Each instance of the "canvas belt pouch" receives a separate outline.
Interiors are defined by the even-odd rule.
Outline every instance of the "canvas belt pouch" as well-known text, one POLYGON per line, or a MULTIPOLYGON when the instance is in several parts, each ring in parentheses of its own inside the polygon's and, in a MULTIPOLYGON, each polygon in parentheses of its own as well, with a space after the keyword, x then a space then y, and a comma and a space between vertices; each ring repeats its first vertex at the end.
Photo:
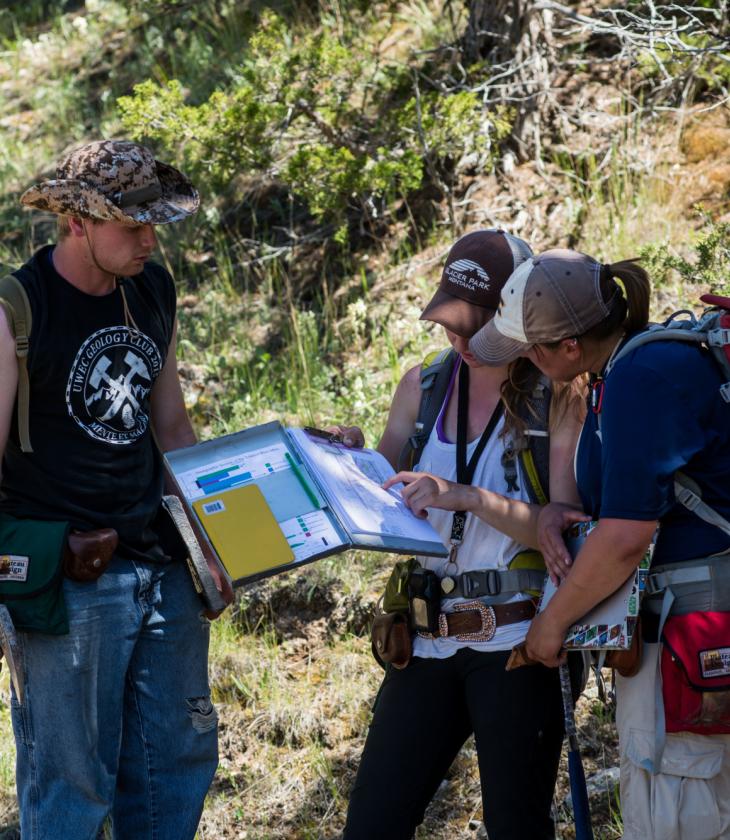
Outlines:
POLYGON ((400 669, 405 668, 409 662, 412 654, 412 634, 409 623, 408 581, 413 570, 420 566, 414 557, 406 560, 396 562, 389 578, 382 600, 382 610, 375 615, 371 629, 371 649, 376 660, 383 667, 388 664, 400 669))
POLYGON ((68 618, 62 590, 63 574, 63 559, 66 548, 69 527, 68 523, 19 519, 0 513, 0 601, 6 605, 17 630, 45 633, 51 635, 63 635, 69 632, 68 618))

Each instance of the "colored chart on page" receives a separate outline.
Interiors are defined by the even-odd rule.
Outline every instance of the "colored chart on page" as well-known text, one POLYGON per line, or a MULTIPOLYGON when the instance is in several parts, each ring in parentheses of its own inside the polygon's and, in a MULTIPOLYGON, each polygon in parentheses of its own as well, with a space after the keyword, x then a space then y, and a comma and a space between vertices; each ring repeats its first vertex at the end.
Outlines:
POLYGON ((212 495, 258 480, 279 471, 290 469, 286 445, 277 443, 263 448, 210 462, 197 468, 185 471, 178 475, 177 480, 186 499, 193 500, 212 495))
POLYGON ((343 545, 343 541, 334 528, 325 512, 321 510, 316 510, 278 523, 294 555, 295 562, 300 562, 314 555, 343 545))

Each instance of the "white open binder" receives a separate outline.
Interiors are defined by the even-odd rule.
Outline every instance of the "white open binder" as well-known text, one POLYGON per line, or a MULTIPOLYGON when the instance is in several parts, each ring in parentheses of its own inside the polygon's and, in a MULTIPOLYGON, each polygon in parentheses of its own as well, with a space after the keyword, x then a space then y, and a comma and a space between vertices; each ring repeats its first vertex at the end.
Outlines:
POLYGON ((200 526, 209 545, 224 566, 236 586, 353 548, 444 557, 449 553, 429 522, 415 517, 405 505, 397 489, 383 490, 380 484, 394 472, 384 457, 373 450, 350 448, 296 428, 286 429, 276 421, 165 454, 165 461, 189 515, 200 526))

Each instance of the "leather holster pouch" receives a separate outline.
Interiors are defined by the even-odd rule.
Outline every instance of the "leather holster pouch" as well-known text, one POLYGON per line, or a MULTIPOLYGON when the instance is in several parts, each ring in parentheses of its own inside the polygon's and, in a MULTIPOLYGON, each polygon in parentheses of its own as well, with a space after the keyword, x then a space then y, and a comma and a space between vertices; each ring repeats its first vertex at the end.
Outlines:
POLYGON ((621 676, 626 678, 635 676, 638 672, 640 668, 642 659, 642 635, 641 620, 639 617, 633 635, 631 645, 628 649, 618 649, 608 651, 604 662, 605 666, 615 669, 621 676))
POLYGON ((400 612, 379 613, 374 618, 371 630, 371 644, 374 657, 383 668, 387 663, 398 669, 404 669, 410 661, 412 653, 412 639, 407 615, 400 612))
POLYGON ((119 541, 117 532, 112 527, 85 532, 69 532, 67 549, 64 553, 64 574, 71 580, 82 582, 89 582, 98 579, 108 567, 119 541))

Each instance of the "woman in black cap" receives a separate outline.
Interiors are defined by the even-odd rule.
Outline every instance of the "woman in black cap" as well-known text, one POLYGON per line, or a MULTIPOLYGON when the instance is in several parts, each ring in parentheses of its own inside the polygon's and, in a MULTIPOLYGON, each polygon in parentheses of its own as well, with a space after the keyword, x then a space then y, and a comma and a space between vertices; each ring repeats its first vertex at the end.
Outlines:
MULTIPOLYGON (((403 455, 414 454, 413 472, 401 472, 387 484, 405 481, 404 498, 417 515, 426 516, 452 550, 448 559, 417 557, 420 567, 410 574, 411 591, 420 581, 431 614, 413 640, 413 655, 407 667, 388 667, 374 709, 374 714, 349 806, 344 840, 408 840, 422 821, 427 806, 468 736, 475 734, 482 788, 484 819, 490 840, 540 840, 554 837, 551 807, 563 734, 563 717, 557 672, 541 667, 504 671, 509 652, 526 636, 546 570, 535 550, 540 493, 566 503, 578 503, 571 465, 580 422, 580 408, 572 409, 569 390, 551 403, 550 384, 529 361, 495 369, 481 364, 469 350, 468 339, 495 315, 506 278, 533 253, 525 242, 502 231, 480 230, 462 237, 449 252, 438 291, 420 317, 443 325, 453 352, 407 372, 397 388, 379 449, 397 469, 403 469, 403 455), (444 385, 424 429, 423 395, 433 377, 444 385)), ((557 556, 549 572, 558 577, 568 572, 564 556, 557 556)), ((360 429, 338 427, 354 445, 363 445, 360 429)))

